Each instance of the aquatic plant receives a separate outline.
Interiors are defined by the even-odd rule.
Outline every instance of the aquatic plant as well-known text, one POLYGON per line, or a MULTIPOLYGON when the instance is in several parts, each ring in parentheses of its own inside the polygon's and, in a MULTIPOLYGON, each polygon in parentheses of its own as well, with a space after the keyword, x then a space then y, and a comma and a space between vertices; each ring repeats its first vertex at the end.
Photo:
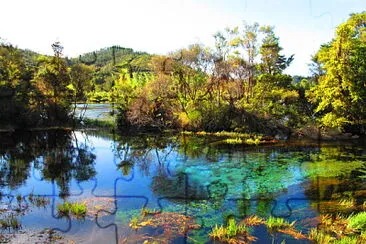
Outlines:
POLYGON ((243 144, 243 140, 240 138, 229 138, 223 141, 226 143, 229 144, 243 144))
POLYGON ((263 219, 257 216, 253 215, 254 216, 250 216, 243 220, 242 223, 246 226, 253 226, 260 225, 265 223, 263 219))
POLYGON ((217 225, 214 227, 209 235, 211 238, 216 239, 222 242, 231 243, 247 243, 246 240, 254 240, 255 238, 249 234, 248 229, 245 225, 236 223, 235 219, 231 218, 230 218, 226 227, 222 225, 220 226, 217 225))
POLYGON ((17 229, 21 228, 21 224, 17 218, 15 216, 11 215, 12 216, 7 216, 6 218, 2 219, 0 219, 0 228, 4 229, 8 229, 19 230, 17 229))
POLYGON ((136 229, 140 228, 139 224, 138 226, 139 220, 137 217, 132 217, 134 218, 131 218, 129 225, 131 228, 136 229))
MULTIPOLYGON (((241 144, 256 145, 269 142, 271 141, 267 139, 273 139, 271 138, 266 138, 261 135, 243 133, 235 132, 229 132, 225 131, 217 132, 211 132, 199 131, 201 132, 197 132, 194 134, 201 136, 206 136, 225 137, 228 139, 223 140, 224 143, 229 144, 241 144)), ((184 131, 186 132, 181 132, 185 135, 191 135, 195 133, 184 131)))
POLYGON ((357 231, 366 231, 366 211, 362 212, 361 212, 355 215, 351 215, 351 216, 347 218, 348 224, 347 226, 351 229, 353 229, 357 231))
POLYGON ((355 236, 347 236, 340 239, 337 239, 332 242, 332 244, 356 244, 361 243, 363 242, 359 242, 359 237, 355 236))
POLYGON ((309 235, 309 239, 312 240, 317 243, 321 243, 324 244, 332 242, 332 241, 336 239, 330 235, 323 230, 320 230, 316 228, 314 228, 310 230, 309 235))
POLYGON ((64 202, 63 204, 57 205, 57 210, 59 215, 62 216, 68 216, 72 215, 77 218, 84 218, 87 212, 87 209, 85 204, 83 203, 76 203, 64 202))
POLYGON ((283 228, 292 228, 294 226, 295 222, 296 221, 294 221, 290 223, 282 218, 273 217, 271 216, 265 221, 265 225, 271 230, 277 230, 283 228))
MULTIPOLYGON (((138 217, 132 217, 130 221, 129 226, 134 229, 138 229, 140 228, 150 226, 148 227, 158 228, 162 230, 162 232, 158 232, 160 236, 165 236, 169 239, 186 234, 188 230, 196 229, 200 228, 200 225, 196 224, 192 217, 173 212, 162 212, 152 215, 142 215, 142 214, 138 217)), ((154 236, 154 238, 158 236, 154 236)))
POLYGON ((317 243, 334 243, 339 244, 366 243, 366 212, 362 212, 357 214, 352 215, 347 218, 339 214, 334 216, 330 215, 321 215, 319 219, 320 219, 320 223, 317 228, 311 229, 308 236, 309 238, 317 243))
POLYGON ((339 205, 347 208, 353 208, 356 204, 355 200, 353 199, 343 199, 339 201, 339 205))

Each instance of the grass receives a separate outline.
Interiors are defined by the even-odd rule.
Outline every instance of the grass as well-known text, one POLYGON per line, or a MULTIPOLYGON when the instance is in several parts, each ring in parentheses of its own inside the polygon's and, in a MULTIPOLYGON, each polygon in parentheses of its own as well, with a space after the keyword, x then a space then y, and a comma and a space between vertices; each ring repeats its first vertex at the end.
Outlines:
POLYGON ((323 230, 319 230, 316 228, 314 228, 310 230, 309 235, 310 240, 312 240, 316 243, 320 243, 325 244, 330 243, 336 239, 330 235, 323 230))
POLYGON ((134 229, 138 229, 139 227, 139 223, 138 225, 139 221, 139 218, 137 217, 132 217, 130 221, 129 226, 134 229))
POLYGON ((265 222, 265 225, 271 230, 276 230, 286 228, 292 228, 294 226, 295 222, 296 221, 294 221, 290 223, 282 218, 278 218, 270 216, 265 222))
POLYGON ((82 203, 76 203, 64 202, 64 203, 57 206, 57 210, 59 215, 62 216, 73 216, 79 219, 79 218, 83 218, 86 216, 87 210, 86 205, 82 203))
POLYGON ((21 226, 21 225, 17 218, 13 216, 9 216, 4 219, 0 219, 0 227, 3 229, 10 229, 17 230, 22 227, 21 226))
POLYGON ((248 231, 246 226, 242 224, 237 224, 235 220, 236 219, 230 218, 226 227, 223 226, 223 225, 214 227, 209 235, 212 238, 218 240, 222 242, 233 243, 242 243, 239 241, 240 235, 244 236, 249 237, 248 231))
POLYGON ((366 231, 366 211, 362 212, 361 212, 355 215, 352 215, 347 219, 348 223, 348 228, 358 231, 363 232, 361 231, 366 231))
POLYGON ((261 218, 257 216, 253 215, 254 216, 250 216, 243 220, 244 225, 247 226, 255 226, 259 225, 264 224, 264 220, 261 218))
POLYGON ((361 243, 363 242, 359 242, 359 238, 355 236, 346 236, 348 237, 344 237, 340 239, 338 239, 333 241, 332 244, 356 244, 361 243))
POLYGON ((344 199, 340 201, 339 200, 339 205, 346 208, 351 208, 355 207, 356 203, 354 199, 344 199))
POLYGON ((83 120, 83 124, 81 124, 81 127, 92 128, 114 128, 116 127, 116 123, 114 119, 92 119, 86 118, 83 120))
POLYGON ((243 140, 240 138, 229 138, 225 140, 224 139, 225 143, 230 144, 235 144, 233 145, 238 144, 243 144, 243 140))
POLYGON ((359 243, 366 243, 366 212, 361 212, 357 214, 352 215, 347 218, 339 214, 334 216, 330 215, 324 215, 320 216, 320 223, 318 228, 311 229, 309 235, 309 239, 314 241, 316 243, 348 244, 359 243))
POLYGON ((206 136, 225 137, 227 138, 223 140, 224 143, 229 144, 236 145, 240 144, 253 145, 257 145, 265 143, 267 143, 262 135, 251 134, 235 132, 229 132, 225 131, 217 132, 207 132, 203 131, 197 132, 196 133, 188 131, 185 131, 181 134, 188 135, 193 135, 193 134, 201 136, 206 136))

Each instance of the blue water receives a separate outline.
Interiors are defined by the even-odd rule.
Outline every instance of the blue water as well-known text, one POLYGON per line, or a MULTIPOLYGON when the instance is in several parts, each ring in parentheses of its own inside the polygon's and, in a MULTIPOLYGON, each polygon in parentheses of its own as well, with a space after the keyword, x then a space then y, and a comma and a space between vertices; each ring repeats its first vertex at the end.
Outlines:
MULTIPOLYGON (((0 167, 2 206, 9 209, 17 207, 16 196, 21 196, 27 209, 24 214, 17 216, 22 223, 23 231, 47 228, 54 228, 60 232, 68 239, 80 243, 117 243, 121 242, 142 243, 146 240, 155 240, 178 243, 185 242, 192 243, 212 242, 208 235, 215 224, 224 224, 231 215, 239 221, 248 216, 255 215, 265 218, 271 216, 282 217, 290 221, 296 220, 298 224, 296 228, 306 234, 316 223, 308 225, 304 224, 320 214, 333 213, 326 203, 335 204, 346 197, 352 196, 360 206, 365 200, 366 185, 363 170, 366 160, 366 149, 363 141, 327 144, 309 143, 289 143, 281 145, 245 147, 219 144, 220 138, 174 135, 148 135, 124 136, 102 131, 77 132, 49 131, 43 132, 4 136, 0 145, 0 167), (132 218, 139 215, 142 208, 169 213, 177 213, 192 217, 202 227, 189 231, 184 235, 168 232, 169 227, 144 227, 136 231, 130 228, 129 223, 132 218), (61 218, 57 212, 57 205, 65 201, 78 202, 92 199, 109 199, 113 202, 107 206, 102 205, 96 215, 87 216, 84 220, 61 218), (49 200, 48 206, 38 208, 30 204, 28 198, 30 194, 43 197, 49 200)), ((252 234, 258 238, 257 243, 280 242, 285 239, 287 243, 307 243, 307 240, 296 240, 292 237, 284 234, 271 235, 263 225, 252 229, 252 234)))

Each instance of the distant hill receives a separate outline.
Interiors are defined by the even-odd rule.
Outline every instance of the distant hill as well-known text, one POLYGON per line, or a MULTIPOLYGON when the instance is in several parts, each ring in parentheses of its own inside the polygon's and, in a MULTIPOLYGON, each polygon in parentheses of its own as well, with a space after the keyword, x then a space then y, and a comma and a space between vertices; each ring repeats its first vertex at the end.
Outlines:
POLYGON ((76 58, 71 58, 67 60, 70 65, 77 63, 82 63, 96 67, 93 77, 93 82, 95 91, 103 91, 108 92, 114 86, 115 82, 115 75, 119 73, 122 68, 127 69, 130 74, 135 73, 150 73, 150 63, 152 55, 145 52, 137 52, 132 49, 118 46, 111 46, 96 51, 83 54, 76 58))
POLYGON ((109 47, 103 48, 97 51, 86 53, 81 55, 77 58, 70 58, 71 63, 80 62, 90 65, 94 65, 98 67, 109 66, 118 67, 122 67, 131 68, 133 72, 143 72, 150 71, 149 67, 150 59, 153 56, 145 52, 137 52, 132 49, 118 46, 109 47))
MULTIPOLYGON (((92 80, 95 91, 103 91, 108 92, 114 86, 116 75, 123 69, 127 69, 130 74, 137 73, 148 73, 151 71, 150 66, 150 62, 153 55, 143 52, 134 51, 132 48, 128 48, 117 46, 111 46, 96 51, 83 54, 78 57, 71 57, 73 58, 65 57, 65 58, 69 66, 78 63, 83 63, 94 67, 94 72, 92 80)), ((23 54, 25 62, 29 67, 38 67, 38 58, 45 55, 26 49, 21 49, 14 47, 17 49, 23 54)))

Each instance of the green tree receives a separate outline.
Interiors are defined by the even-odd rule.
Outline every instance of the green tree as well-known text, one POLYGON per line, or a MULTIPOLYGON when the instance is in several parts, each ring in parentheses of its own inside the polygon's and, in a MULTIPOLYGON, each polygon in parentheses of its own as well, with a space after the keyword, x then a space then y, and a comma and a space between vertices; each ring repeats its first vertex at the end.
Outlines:
POLYGON ((31 71, 25 64, 21 51, 10 44, 6 43, 0 43, 0 119, 0 124, 15 124, 15 121, 25 123, 26 119, 27 107, 29 102, 29 98, 28 94, 30 90, 31 71))
POLYGON ((273 74, 279 74, 290 65, 293 60, 293 55, 287 58, 283 55, 280 55, 280 51, 283 49, 279 45, 279 37, 276 36, 274 32, 274 28, 270 26, 263 26, 259 29, 264 35, 260 49, 261 60, 260 69, 262 73, 273 74))
POLYGON ((356 126, 358 132, 365 132, 366 102, 366 11, 358 14, 352 14, 348 20, 337 27, 335 38, 327 45, 322 46, 315 56, 325 73, 319 77, 319 84, 308 94, 311 101, 318 103, 315 112, 318 113, 322 125, 340 129, 346 129, 350 126, 356 126))
POLYGON ((90 66, 80 63, 76 64, 75 64, 70 67, 70 72, 71 84, 67 87, 72 90, 73 98, 73 116, 75 116, 76 106, 78 102, 80 102, 84 104, 83 112, 82 110, 79 115, 79 120, 83 120, 84 111, 86 111, 87 107, 87 95, 92 89, 92 76, 94 71, 94 67, 90 66))
POLYGON ((72 90, 68 88, 71 82, 66 61, 62 57, 62 53, 63 47, 57 42, 52 45, 54 52, 54 57, 41 57, 39 60, 39 66, 34 78, 33 83, 36 89, 34 96, 33 96, 36 107, 39 111, 41 117, 41 121, 49 125, 67 122, 70 118, 70 114, 72 90))

